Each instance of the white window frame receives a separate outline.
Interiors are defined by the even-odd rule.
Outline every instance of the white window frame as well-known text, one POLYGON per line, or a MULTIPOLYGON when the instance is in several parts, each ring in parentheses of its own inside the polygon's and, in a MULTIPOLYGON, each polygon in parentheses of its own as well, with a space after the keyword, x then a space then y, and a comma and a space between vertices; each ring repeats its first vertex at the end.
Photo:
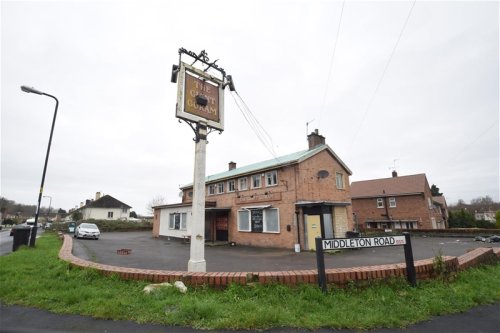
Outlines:
POLYGON ((249 209, 245 208, 238 210, 237 216, 238 220, 237 227, 239 232, 262 233, 269 233, 280 234, 280 217, 279 208, 272 208, 270 207, 266 208, 258 209, 263 211, 263 232, 252 232, 252 221, 251 223, 252 210, 256 209, 249 209), (268 223, 268 215, 271 210, 277 212, 277 231, 270 231, 268 223), (248 229, 242 229, 241 227, 240 212, 244 212, 242 211, 248 212, 248 229))
POLYGON ((215 184, 211 184, 209 185, 208 186, 208 195, 215 195, 216 193, 216 188, 215 184))
POLYGON ((343 173, 337 172, 336 173, 336 185, 337 189, 345 189, 345 186, 344 177, 343 173))
POLYGON ((243 190, 247 190, 248 188, 248 177, 242 177, 238 179, 238 190, 242 191, 243 190))
POLYGON ((264 228, 263 232, 266 233, 280 233, 280 220, 279 209, 277 208, 266 208, 268 209, 264 209, 264 228), (277 213, 277 231, 271 231, 269 230, 268 221, 268 215, 269 211, 276 211, 277 213))
POLYGON ((169 223, 168 228, 171 230, 186 230, 187 228, 187 213, 170 213, 169 216, 169 223), (179 228, 176 228, 175 218, 178 217, 179 219, 179 228))
POLYGON ((266 187, 270 187, 275 186, 278 184, 278 177, 277 170, 273 170, 273 171, 266 172, 265 176, 266 180, 266 187))
POLYGON ((377 208, 384 208, 384 199, 382 198, 377 198, 376 200, 377 208))
POLYGON ((107 215, 107 218, 113 218, 114 212, 113 211, 109 211, 107 215))
POLYGON ((227 183, 227 192, 235 192, 236 188, 236 184, 235 180, 228 180, 227 183))
POLYGON ((220 183, 215 184, 217 185, 216 191, 217 189, 217 194, 223 194, 224 192, 224 182, 222 182, 220 183))
POLYGON ((237 226, 239 232, 251 232, 251 226, 250 221, 251 215, 250 210, 246 209, 240 209, 239 211, 238 209, 237 217, 238 221, 237 226), (246 212, 248 215, 248 229, 242 229, 241 226, 241 219, 240 212, 246 212))
POLYGON ((389 207, 392 208, 396 208, 397 206, 396 201, 396 197, 389 197, 389 207))
POLYGON ((262 178, 261 174, 256 174, 258 175, 252 175, 251 178, 251 189, 260 188, 262 187, 262 178), (258 186, 255 186, 255 181, 258 181, 258 186))

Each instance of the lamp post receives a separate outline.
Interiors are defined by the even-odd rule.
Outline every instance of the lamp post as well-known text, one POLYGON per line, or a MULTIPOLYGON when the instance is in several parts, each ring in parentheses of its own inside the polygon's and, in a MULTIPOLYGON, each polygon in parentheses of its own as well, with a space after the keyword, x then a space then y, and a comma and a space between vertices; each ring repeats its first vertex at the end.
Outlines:
POLYGON ((45 160, 40 189, 39 192, 37 210, 36 210, 34 226, 33 227, 31 233, 29 244, 30 247, 34 247, 35 243, 38 225, 38 219, 39 215, 42 196, 46 172, 51 145, 53 134, 57 113, 59 101, 56 97, 46 93, 42 92, 31 87, 21 86, 21 91, 28 93, 34 93, 40 95, 44 95, 52 98, 56 101, 54 114, 51 129, 45 160))

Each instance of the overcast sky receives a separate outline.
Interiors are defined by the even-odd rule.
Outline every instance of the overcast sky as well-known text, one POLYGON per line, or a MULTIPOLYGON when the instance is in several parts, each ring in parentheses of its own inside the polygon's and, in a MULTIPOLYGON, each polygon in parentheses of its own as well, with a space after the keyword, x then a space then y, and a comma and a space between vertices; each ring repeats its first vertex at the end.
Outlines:
MULTIPOLYGON (((390 177, 394 164, 399 175, 425 173, 430 184, 436 184, 450 203, 487 195, 499 202, 499 2, 428 2, 398 1, 394 2, 290 1, 1 1, 1 195, 21 203, 36 205, 55 102, 49 97, 23 93, 19 86, 28 85, 58 97, 60 103, 43 195, 52 196, 52 206, 70 209, 101 191, 126 203, 139 213, 145 213, 147 204, 155 196, 164 196, 169 204, 179 202, 179 186, 193 181, 194 146, 192 129, 175 119, 176 85, 170 82, 171 66, 177 62, 180 46, 197 53, 203 50, 233 77, 237 91, 272 139, 276 154, 284 155, 307 148, 306 133, 318 128, 328 144, 353 171, 350 181, 390 177)), ((230 91, 225 89, 225 130, 222 134, 210 133, 207 148, 207 175, 226 171, 228 162, 234 161, 241 166, 272 158, 245 120, 230 91)), ((50 199, 44 199, 42 206, 48 206, 50 199)))

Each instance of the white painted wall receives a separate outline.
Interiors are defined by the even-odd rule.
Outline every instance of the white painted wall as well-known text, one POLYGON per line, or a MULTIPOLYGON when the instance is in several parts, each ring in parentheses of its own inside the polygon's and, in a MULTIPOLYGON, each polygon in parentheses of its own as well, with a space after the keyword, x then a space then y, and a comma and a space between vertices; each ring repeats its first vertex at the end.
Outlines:
POLYGON ((160 209, 160 218, 159 235, 164 236, 181 238, 187 235, 191 235, 192 206, 186 206, 188 207, 164 208, 160 209), (181 230, 169 229, 169 224, 170 214, 174 213, 186 213, 186 219, 187 217, 186 226, 186 230, 181 230))
POLYGON ((130 209, 127 208, 125 212, 120 208, 84 208, 82 210, 83 220, 93 219, 100 220, 129 220, 130 209), (113 218, 108 218, 108 212, 113 212, 113 218))

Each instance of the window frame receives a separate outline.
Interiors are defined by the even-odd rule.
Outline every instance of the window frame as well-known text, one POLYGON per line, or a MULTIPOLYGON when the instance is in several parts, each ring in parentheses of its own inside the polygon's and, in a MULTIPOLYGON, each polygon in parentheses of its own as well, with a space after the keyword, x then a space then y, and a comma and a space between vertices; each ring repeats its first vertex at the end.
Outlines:
POLYGON ((259 172, 259 174, 253 175, 251 177, 251 189, 255 189, 263 187, 262 186, 262 176, 259 172), (254 184, 257 179, 258 181, 258 186, 255 186, 254 184))
POLYGON ((242 177, 238 178, 238 189, 239 191, 248 190, 248 177, 242 177), (243 189, 242 183, 244 181, 244 187, 243 189))
POLYGON ((169 213, 169 220, 168 229, 171 230, 178 230, 183 231, 187 230, 187 213, 183 212, 184 213, 176 212, 174 213, 169 213), (176 219, 178 216, 178 226, 176 219))
POLYGON ((209 184, 208 187, 207 194, 210 195, 215 195, 216 193, 216 188, 215 184, 209 184))
POLYGON ((384 199, 382 198, 377 198, 376 201, 377 208, 382 209, 383 209, 385 205, 384 204, 384 199))
POLYGON ((114 212, 112 211, 108 211, 107 215, 108 217, 106 218, 113 218, 114 212))
POLYGON ((260 233, 273 234, 278 234, 281 232, 280 223, 280 217, 279 208, 269 207, 267 208, 262 208, 258 209, 254 208, 249 209, 245 208, 239 209, 237 212, 237 228, 238 232, 244 232, 260 234, 260 233), (252 211, 256 211, 254 210, 258 210, 262 211, 263 220, 262 223, 263 224, 262 231, 254 231, 254 228, 252 226, 252 211), (268 215, 270 211, 276 211, 277 224, 276 224, 277 230, 269 230, 269 221, 270 217, 268 215), (248 227, 247 229, 241 228, 242 217, 240 213, 245 212, 248 216, 248 220, 246 223, 248 227))
POLYGON ((223 194, 224 192, 224 185, 225 183, 223 182, 221 182, 216 184, 216 193, 219 194, 223 194))
POLYGON ((336 182, 336 188, 339 189, 345 189, 344 173, 339 172, 334 173, 336 174, 335 180, 336 182), (339 179, 341 183, 339 187, 339 179))
POLYGON ((228 193, 235 192, 236 190, 236 182, 233 178, 233 180, 228 180, 227 183, 227 191, 228 193))
POLYGON ((278 184, 278 174, 277 170, 273 170, 265 173, 265 185, 266 187, 270 187, 277 186, 278 184))
POLYGON ((389 197, 389 208, 396 208, 397 206, 396 197, 389 197))

